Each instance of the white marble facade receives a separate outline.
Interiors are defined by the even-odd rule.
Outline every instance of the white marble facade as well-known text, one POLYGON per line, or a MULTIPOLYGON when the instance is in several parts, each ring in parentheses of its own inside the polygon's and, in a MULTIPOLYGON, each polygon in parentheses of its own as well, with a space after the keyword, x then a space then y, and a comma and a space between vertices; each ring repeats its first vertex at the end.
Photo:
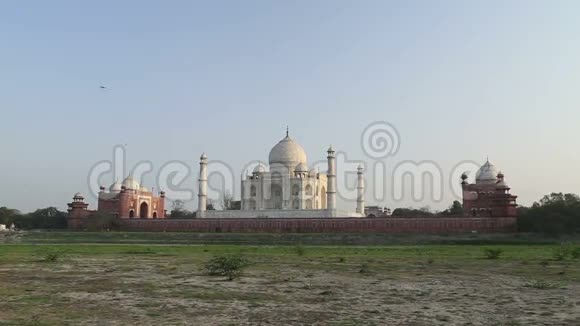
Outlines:
MULTIPOLYGON (((198 217, 286 217, 314 217, 333 217, 337 216, 352 217, 362 216, 364 214, 357 212, 336 212, 336 162, 335 151, 330 147, 327 151, 328 170, 324 173, 308 166, 307 156, 302 146, 289 137, 287 130, 286 136, 273 147, 269 154, 268 166, 261 164, 257 165, 251 173, 246 172, 242 175, 241 188, 241 211, 205 211, 207 180, 207 156, 203 154, 200 161, 199 198, 198 217)), ((362 181, 362 168, 359 168, 359 187, 365 187, 362 181)), ((361 196, 358 201, 357 209, 365 201, 361 196)))

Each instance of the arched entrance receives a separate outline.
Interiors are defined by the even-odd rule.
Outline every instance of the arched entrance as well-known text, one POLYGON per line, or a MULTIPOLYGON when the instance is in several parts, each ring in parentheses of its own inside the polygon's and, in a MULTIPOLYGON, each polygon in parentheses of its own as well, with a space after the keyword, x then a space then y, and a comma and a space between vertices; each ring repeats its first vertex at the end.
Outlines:
POLYGON ((273 209, 282 209, 282 197, 283 199, 282 189, 280 185, 272 185, 271 188, 271 193, 273 205, 273 209))
POLYGON ((140 206, 140 210, 139 210, 141 219, 142 218, 147 218, 148 216, 148 206, 146 202, 143 202, 140 206))
POLYGON ((135 216, 135 214, 134 210, 131 209, 129 212, 129 218, 134 218, 135 216))
POLYGON ((153 212, 153 217, 154 219, 157 218, 157 212, 153 212))

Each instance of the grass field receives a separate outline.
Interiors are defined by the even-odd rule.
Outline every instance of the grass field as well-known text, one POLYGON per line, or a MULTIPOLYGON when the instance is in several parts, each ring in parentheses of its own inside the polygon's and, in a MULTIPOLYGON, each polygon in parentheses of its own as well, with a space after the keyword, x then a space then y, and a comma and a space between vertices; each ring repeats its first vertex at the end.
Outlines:
POLYGON ((160 244, 156 240, 151 244, 30 244, 23 242, 0 245, 0 325, 306 325, 580 325, 580 261, 569 255, 560 259, 556 254, 561 246, 551 244, 523 245, 317 246, 188 245, 160 244), (202 267, 212 257, 228 253, 242 253, 251 263, 239 280, 227 281, 224 277, 206 276, 202 267), (501 248, 502 252, 498 259, 485 259, 484 248, 501 248))

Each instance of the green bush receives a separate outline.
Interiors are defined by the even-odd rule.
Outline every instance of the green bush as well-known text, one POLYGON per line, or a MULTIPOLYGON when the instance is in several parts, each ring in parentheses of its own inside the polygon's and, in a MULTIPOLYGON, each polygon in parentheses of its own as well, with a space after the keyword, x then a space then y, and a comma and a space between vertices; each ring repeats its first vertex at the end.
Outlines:
POLYGON ((560 261, 565 260, 569 253, 568 254, 568 249, 563 246, 561 246, 553 250, 553 258, 558 261, 560 261))
POLYGON ((48 248, 48 249, 40 251, 39 254, 41 260, 45 262, 56 262, 64 257, 64 253, 62 250, 54 248, 48 248))
POLYGON ((503 252, 503 250, 499 248, 485 248, 484 251, 485 257, 488 259, 498 259, 503 252))
POLYGON ((306 253, 306 250, 304 246, 299 242, 294 246, 294 250, 297 255, 302 256, 306 253))
POLYGON ((369 263, 365 263, 361 264, 361 265, 359 269, 359 273, 368 273, 370 272, 370 268, 368 264, 369 263))
POLYGON ((230 281, 238 277, 240 277, 244 269, 249 265, 249 261, 243 256, 238 254, 233 255, 228 253, 227 255, 219 256, 214 257, 208 261, 205 265, 205 270, 208 275, 213 276, 226 276, 230 281))
POLYGON ((579 259, 580 257, 580 247, 576 247, 571 250, 571 257, 574 259, 579 259))

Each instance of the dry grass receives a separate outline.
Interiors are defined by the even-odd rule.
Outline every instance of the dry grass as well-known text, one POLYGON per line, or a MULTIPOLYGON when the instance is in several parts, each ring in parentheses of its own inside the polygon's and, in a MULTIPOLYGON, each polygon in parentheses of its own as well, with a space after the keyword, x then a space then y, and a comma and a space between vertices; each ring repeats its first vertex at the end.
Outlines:
POLYGON ((503 247, 502 260, 488 260, 481 257, 482 248, 477 246, 365 247, 305 247, 304 255, 297 255, 293 246, 286 247, 89 245, 58 246, 66 257, 51 263, 40 261, 36 254, 38 246, 8 245, 0 248, 0 325, 261 325, 539 325, 576 325, 580 319, 580 264, 576 261, 554 261, 544 267, 539 262, 550 257, 553 247, 503 247), (252 262, 242 278, 229 282, 222 277, 207 277, 203 271, 204 262, 216 254, 242 251, 252 262), (561 284, 566 286, 544 287, 530 286, 532 278, 535 284, 561 284))

